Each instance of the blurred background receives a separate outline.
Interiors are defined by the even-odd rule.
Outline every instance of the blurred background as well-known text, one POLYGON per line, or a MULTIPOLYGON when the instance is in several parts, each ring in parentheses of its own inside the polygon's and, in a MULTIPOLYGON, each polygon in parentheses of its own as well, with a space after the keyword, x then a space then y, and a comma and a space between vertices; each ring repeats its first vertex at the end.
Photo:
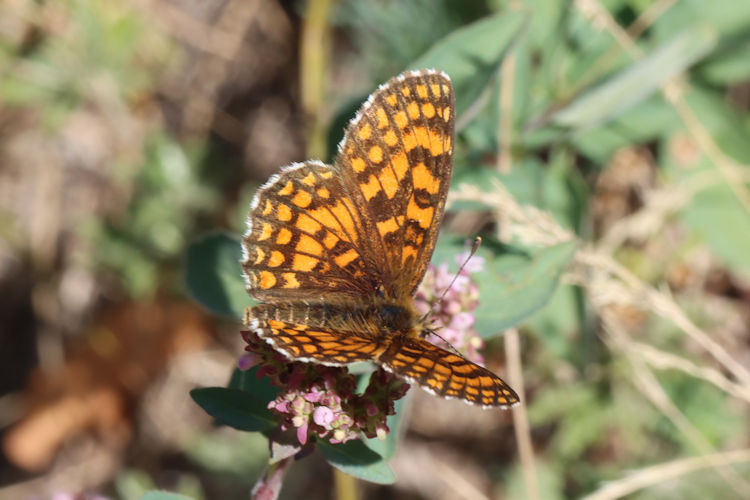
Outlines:
MULTIPOLYGON (((438 43, 445 47, 477 23, 518 16, 501 56, 481 68, 473 101, 460 100, 450 228, 472 234, 484 231, 542 242, 551 235, 580 241, 560 285, 545 306, 519 324, 524 411, 515 426, 511 412, 484 411, 414 391, 401 443, 391 465, 398 479, 392 486, 357 483, 361 498, 750 498, 748 405, 750 385, 750 3, 730 0, 528 0, 524 1, 186 0, 3 0, 0 11, 0 498, 50 498, 67 493, 136 500, 146 489, 165 488, 195 498, 245 498, 268 458, 263 437, 216 426, 188 397, 190 388, 226 384, 242 350, 239 319, 215 317, 189 298, 185 284, 185 256, 189 245, 207 231, 222 229, 240 235, 254 190, 283 165, 313 157, 330 160, 347 121, 374 86, 401 72, 438 43)), ((281 498, 331 498, 336 490, 331 468, 316 454, 294 464, 281 498)), ((485 353, 489 367, 506 374, 503 341, 492 340, 485 353)), ((448 66, 474 60, 481 41, 449 52, 448 66)))

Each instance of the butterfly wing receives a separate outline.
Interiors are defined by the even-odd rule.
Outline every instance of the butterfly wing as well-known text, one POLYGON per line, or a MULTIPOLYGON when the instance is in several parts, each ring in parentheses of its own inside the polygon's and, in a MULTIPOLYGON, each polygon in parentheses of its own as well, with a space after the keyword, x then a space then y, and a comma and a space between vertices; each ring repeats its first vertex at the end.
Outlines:
POLYGON ((391 339, 386 349, 378 358, 378 363, 391 372, 412 382, 416 383, 429 392, 443 397, 460 399, 485 407, 495 407, 508 408, 519 402, 519 397, 505 382, 489 370, 424 340, 398 336, 391 339))
POLYGON ((291 360, 316 363, 333 366, 344 365, 358 361, 370 361, 377 357, 385 350, 384 337, 371 336, 363 332, 350 331, 329 327, 320 318, 304 321, 312 313, 300 304, 292 304, 279 308, 269 305, 260 305, 246 310, 245 322, 252 331, 272 345, 274 349, 284 354, 291 360))
POLYGON ((454 95, 448 76, 436 71, 407 72, 389 81, 371 96, 348 127, 334 168, 315 161, 287 167, 261 188, 253 201, 243 242, 244 257, 242 264, 250 294, 265 303, 247 310, 246 324, 290 359, 335 365, 374 359, 385 368, 440 396, 463 399, 486 407, 511 407, 519 398, 499 377, 479 366, 422 339, 389 334, 372 317, 367 321, 354 321, 351 313, 388 298, 400 303, 410 299, 422 279, 434 249, 451 176, 454 133, 454 95), (336 316, 329 315, 333 305, 339 309, 336 316))
POLYGON ((335 166, 340 173, 343 184, 360 213, 366 234, 373 236, 368 242, 371 254, 388 296, 401 298, 413 295, 427 268, 436 242, 452 171, 455 111, 453 88, 447 75, 433 70, 402 73, 380 87, 365 103, 347 129, 335 166))
POLYGON ((242 264, 249 294, 265 302, 326 296, 327 300, 356 297, 371 299, 376 293, 402 299, 413 295, 428 266, 436 240, 451 176, 454 128, 454 95, 449 79, 444 73, 423 70, 400 75, 379 88, 361 108, 347 130, 334 168, 315 161, 292 165, 273 177, 259 191, 253 201, 243 242, 244 257, 242 264))
POLYGON ((349 297, 353 296, 366 297, 373 295, 377 286, 376 271, 368 255, 369 251, 365 243, 367 239, 360 215, 341 183, 340 178, 332 168, 319 162, 307 162, 286 167, 261 187, 252 203, 247 222, 248 228, 242 240, 243 254, 242 265, 248 292, 257 299, 265 302, 307 300, 324 296, 329 300, 339 296, 349 297))

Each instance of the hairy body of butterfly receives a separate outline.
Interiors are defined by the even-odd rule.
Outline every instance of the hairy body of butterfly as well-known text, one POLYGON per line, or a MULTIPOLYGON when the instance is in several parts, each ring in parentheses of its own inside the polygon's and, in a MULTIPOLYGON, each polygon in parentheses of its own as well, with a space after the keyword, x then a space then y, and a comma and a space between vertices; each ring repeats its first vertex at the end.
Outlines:
POLYGON ((286 167, 261 187, 252 203, 243 244, 244 256, 242 264, 249 293, 263 303, 246 310, 245 324, 291 360, 339 366, 358 361, 371 361, 435 394, 487 407, 508 407, 518 402, 517 394, 492 372, 423 339, 432 329, 431 321, 417 313, 412 298, 427 269, 436 241, 451 175, 454 133, 454 97, 449 78, 444 73, 426 70, 404 73, 384 84, 370 97, 348 127, 334 166, 312 161, 286 167))

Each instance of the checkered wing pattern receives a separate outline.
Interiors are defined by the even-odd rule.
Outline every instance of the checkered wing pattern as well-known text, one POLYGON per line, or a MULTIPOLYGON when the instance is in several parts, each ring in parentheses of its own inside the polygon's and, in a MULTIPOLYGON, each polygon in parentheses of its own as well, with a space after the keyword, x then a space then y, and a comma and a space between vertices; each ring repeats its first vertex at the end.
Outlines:
POLYGON ((261 188, 253 201, 248 219, 248 229, 243 239, 244 258, 242 264, 249 292, 256 298, 264 301, 304 299, 323 296, 329 300, 338 295, 367 297, 373 295, 378 281, 377 273, 362 252, 363 241, 366 237, 358 210, 345 191, 337 174, 328 166, 318 162, 307 162, 286 167, 261 188))
POLYGON ((357 331, 353 328, 349 331, 329 326, 315 311, 304 306, 293 304, 276 308, 269 305, 259 305, 246 311, 246 324, 262 338, 268 342, 278 351, 283 353, 290 359, 336 366, 343 365, 358 361, 372 361, 384 351, 386 338, 369 335, 363 331, 357 331))
POLYGON ((386 295, 393 297, 410 297, 423 278, 434 248, 451 177, 454 133, 454 95, 449 79, 442 73, 433 71, 406 72, 381 86, 363 106, 347 130, 337 163, 343 182, 353 201, 363 215, 364 229, 373 237, 370 243, 374 260, 386 286, 386 295))
POLYGON ((503 380, 488 370, 457 355, 423 340, 404 337, 394 337, 389 344, 387 350, 380 355, 378 362, 396 375, 418 384, 429 392, 442 397, 462 399, 468 402, 482 406, 508 408, 519 401, 519 397, 503 380))
POLYGON ((244 254, 242 265, 249 293, 263 303, 246 310, 245 324, 290 359, 338 366, 368 359, 440 396, 460 399, 486 407, 509 407, 519 398, 502 380, 488 370, 422 339, 426 323, 413 308, 413 295, 428 266, 435 245, 451 176, 454 135, 454 94, 447 75, 434 71, 406 72, 381 86, 366 102, 348 127, 334 167, 311 161, 287 167, 261 187, 251 205, 247 231, 242 242, 244 254))

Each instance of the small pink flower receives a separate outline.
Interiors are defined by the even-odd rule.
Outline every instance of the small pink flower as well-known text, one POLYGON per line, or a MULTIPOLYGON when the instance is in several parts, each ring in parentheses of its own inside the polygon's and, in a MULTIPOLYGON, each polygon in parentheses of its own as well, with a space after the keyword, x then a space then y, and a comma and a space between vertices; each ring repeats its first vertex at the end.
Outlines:
POLYGON ((268 403, 268 408, 271 409, 275 410, 278 412, 285 413, 289 411, 288 401, 280 401, 274 400, 268 403))
POLYGON ((333 435, 330 441, 333 444, 337 444, 345 441, 347 435, 345 430, 339 429, 338 429, 333 432, 333 435))
POLYGON ((366 401, 365 404, 365 410, 368 417, 371 417, 375 415, 379 412, 378 408, 370 401, 366 401))
POLYGON ((304 424, 298 427, 296 432, 297 438, 301 445, 305 445, 307 441, 308 431, 308 425, 309 424, 305 423, 304 424))
POLYGON ((458 294, 467 289, 471 283, 471 278, 466 274, 462 274, 466 272, 464 269, 455 279, 452 289, 458 294))
POLYGON ((311 403, 315 403, 319 402, 324 395, 325 394, 316 387, 313 387, 311 392, 308 393, 303 396, 305 400, 311 403))
POLYGON ((423 300, 420 300, 415 302, 415 304, 417 311, 420 315, 423 315, 427 313, 427 312, 431 310, 430 306, 427 302, 423 300))
POLYGON ((324 427, 328 426, 335 420, 335 416, 333 411, 329 408, 324 406, 319 406, 314 410, 313 415, 313 419, 315 423, 319 425, 324 427))
POLYGON ((254 366, 260 363, 260 358, 252 353, 246 353, 239 358, 237 363, 239 370, 246 371, 250 369, 254 366))
POLYGON ((484 270, 485 260, 482 256, 476 255, 472 256, 467 263, 466 259, 470 256, 470 252, 466 251, 455 256, 455 261, 460 265, 466 262, 463 270, 470 274, 483 271, 484 270))
POLYGON ((459 301, 455 300, 451 300, 446 303, 442 311, 449 316, 453 316, 458 315, 462 308, 462 304, 459 301))
POLYGON ((389 431, 388 426, 384 424, 382 425, 377 427, 376 430, 376 434, 377 438, 381 441, 385 439, 389 431))
POLYGON ((437 270, 437 274, 434 282, 434 286, 433 290, 438 291, 436 292, 441 293, 447 289, 451 284, 455 276, 448 272, 448 267, 447 263, 443 263, 437 270))
POLYGON ((451 320, 450 326, 455 329, 460 330, 465 330, 472 327, 474 325, 475 319, 471 313, 467 312, 459 312, 454 315, 451 320))
POLYGON ((305 406, 306 402, 304 398, 300 395, 298 395, 292 400, 291 405, 294 410, 299 411, 303 410, 305 406))
MULTIPOLYGON (((446 342, 463 353, 467 358, 479 363, 483 360, 476 350, 483 348, 483 342, 474 329, 475 319, 473 314, 478 304, 478 287, 472 280, 470 273, 480 271, 484 268, 484 258, 473 256, 458 275, 449 271, 448 264, 443 263, 437 267, 430 265, 415 297, 416 308, 420 311, 431 311, 437 335, 430 336, 429 340, 438 344, 446 342)), ((468 253, 456 256, 457 262, 462 263, 467 259, 468 253)))
MULTIPOLYGON (((242 337, 247 342, 246 353, 237 363, 242 367, 259 362, 258 375, 269 377, 274 384, 283 390, 267 407, 279 418, 281 430, 294 429, 298 440, 303 446, 312 438, 325 439, 332 443, 342 443, 360 436, 384 438, 389 431, 386 422, 387 417, 395 413, 394 402, 403 397, 409 389, 409 384, 381 368, 371 374, 369 383, 363 394, 356 393, 356 378, 344 367, 331 367, 312 363, 292 362, 251 331, 242 331, 242 337)), ((422 314, 430 313, 436 333, 469 358, 478 361, 482 358, 477 351, 484 344, 474 329, 474 311, 478 304, 478 288, 471 278, 470 273, 481 269, 484 260, 475 257, 457 276, 450 271, 447 263, 429 267, 422 283, 415 296, 415 308, 422 314)), ((437 343, 443 342, 437 338, 429 338, 437 343)))

